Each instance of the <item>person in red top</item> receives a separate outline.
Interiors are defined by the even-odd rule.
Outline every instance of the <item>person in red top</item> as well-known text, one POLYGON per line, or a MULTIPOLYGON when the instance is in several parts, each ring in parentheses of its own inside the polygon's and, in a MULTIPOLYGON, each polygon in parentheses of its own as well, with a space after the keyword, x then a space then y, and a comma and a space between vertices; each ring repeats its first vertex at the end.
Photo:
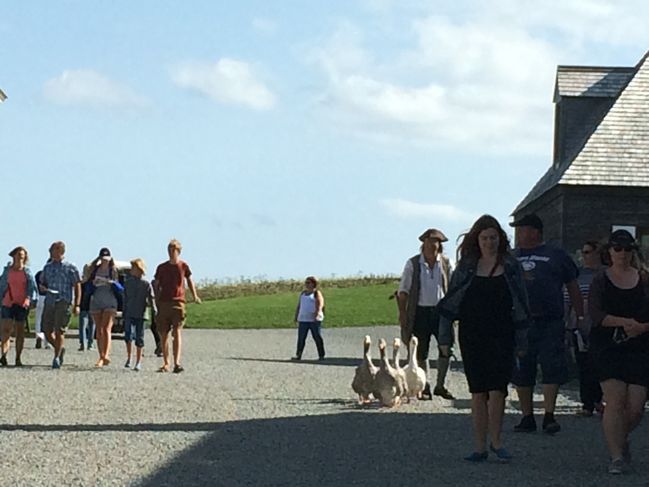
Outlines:
POLYGON ((191 277, 191 271, 187 263, 179 258, 182 248, 180 242, 174 239, 169 242, 168 249, 169 260, 159 265, 156 270, 154 281, 154 288, 158 312, 156 318, 156 323, 161 336, 163 364, 159 372, 169 372, 168 347, 168 335, 171 330, 173 338, 173 347, 174 373, 181 373, 184 369, 181 364, 181 358, 182 338, 181 334, 185 318, 185 289, 184 285, 186 281, 196 303, 201 304, 194 282, 191 277))
POLYGON ((2 335, 2 354, 0 358, 0 366, 7 366, 7 360, 6 356, 9 350, 11 334, 15 332, 16 338, 16 353, 15 366, 22 367, 21 356, 24 344, 25 326, 30 307, 36 300, 36 285, 35 281, 26 265, 28 261, 28 253, 24 247, 17 247, 9 253, 14 262, 6 266, 0 277, 0 287, 2 335))

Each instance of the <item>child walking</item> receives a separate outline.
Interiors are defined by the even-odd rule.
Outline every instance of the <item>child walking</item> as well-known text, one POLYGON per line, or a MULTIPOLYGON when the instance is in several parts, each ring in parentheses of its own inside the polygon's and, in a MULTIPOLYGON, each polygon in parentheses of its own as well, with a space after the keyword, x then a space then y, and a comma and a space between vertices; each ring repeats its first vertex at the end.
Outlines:
POLYGON ((151 306, 153 315, 156 313, 156 306, 152 287, 150 283, 143 278, 145 271, 145 265, 143 260, 138 258, 131 261, 131 265, 130 276, 128 276, 124 284, 124 307, 123 312, 125 332, 125 339, 127 354, 127 360, 124 367, 131 368, 132 350, 132 342, 135 341, 136 351, 136 359, 133 371, 140 371, 142 366, 142 353, 144 345, 144 325, 146 309, 147 305, 151 306))

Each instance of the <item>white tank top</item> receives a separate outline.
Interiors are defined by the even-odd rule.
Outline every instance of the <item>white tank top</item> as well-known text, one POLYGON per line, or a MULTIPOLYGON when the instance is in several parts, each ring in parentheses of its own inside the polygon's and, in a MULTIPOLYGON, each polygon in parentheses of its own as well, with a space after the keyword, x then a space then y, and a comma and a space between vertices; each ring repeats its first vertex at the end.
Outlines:
POLYGON ((315 292, 309 294, 302 293, 300 296, 300 303, 298 315, 298 322, 304 322, 321 321, 324 319, 324 315, 321 311, 318 317, 315 316, 316 309, 316 305, 315 292))

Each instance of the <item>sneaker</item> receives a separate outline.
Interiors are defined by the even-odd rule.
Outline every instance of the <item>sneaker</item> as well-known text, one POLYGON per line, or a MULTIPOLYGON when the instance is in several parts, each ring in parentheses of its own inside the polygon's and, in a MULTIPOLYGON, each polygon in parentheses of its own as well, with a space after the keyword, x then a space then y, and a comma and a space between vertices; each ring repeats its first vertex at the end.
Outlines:
POLYGON ((443 386, 436 386, 433 391, 433 394, 441 397, 448 400, 455 400, 456 398, 443 386))
POLYGON ((15 366, 18 367, 22 367, 23 365, 23 364, 20 358, 16 358, 15 362, 15 366))
POLYGON ((542 428, 544 433, 549 434, 554 434, 560 431, 561 427, 555 419, 552 413, 546 413, 544 417, 543 424, 542 428))
POLYGON ((290 358, 291 361, 299 361, 301 360, 301 356, 297 355, 290 358))
POLYGON ((7 358, 6 360, 6 355, 2 354, 4 355, 0 356, 0 366, 5 367, 8 365, 7 358))
POLYGON ((527 433, 536 432, 537 426, 533 415, 529 415, 527 416, 523 416, 519 424, 514 427, 514 432, 523 432, 527 433))
POLYGON ((50 343, 46 340, 45 343, 45 349, 48 350, 52 349, 52 347, 50 343))
POLYGON ((52 369, 60 369, 61 365, 60 366, 60 362, 58 358, 54 358, 52 364, 52 369))
POLYGON ((59 354, 59 359, 60 365, 63 365, 64 361, 64 357, 66 349, 64 348, 66 347, 62 347, 59 354))
POLYGON ((321 356, 317 359, 320 361, 324 361, 325 360, 325 356, 321 356))
POLYGON ((162 351, 160 346, 156 346, 154 353, 156 357, 162 357, 162 351))
POLYGON ((621 457, 616 459, 612 460, 608 466, 607 470, 609 474, 615 475, 619 475, 624 473, 624 468, 625 466, 624 461, 621 457))
POLYGON ((82 344, 81 343, 78 349, 78 351, 83 351, 85 350, 85 346, 82 344))
POLYGON ((141 370, 142 366, 140 362, 137 362, 135 365, 133 370, 137 372, 141 370))
POLYGON ((486 451, 482 451, 484 452, 474 452, 469 455, 464 457, 464 460, 475 463, 478 463, 486 461, 488 457, 488 452, 486 451))
POLYGON ((511 461, 512 457, 512 456, 504 447, 498 448, 497 449, 492 445, 490 443, 490 450, 494 453, 495 453, 499 462, 504 463, 511 461))
POLYGON ((126 368, 130 368, 131 364, 130 360, 127 360, 124 366, 126 368))
POLYGON ((42 347, 42 341, 44 341, 40 338, 37 338, 35 344, 35 349, 41 349, 42 347))
POLYGON ((95 344, 89 343, 87 347, 88 352, 89 351, 93 351, 97 349, 96 348, 94 345, 95 344))

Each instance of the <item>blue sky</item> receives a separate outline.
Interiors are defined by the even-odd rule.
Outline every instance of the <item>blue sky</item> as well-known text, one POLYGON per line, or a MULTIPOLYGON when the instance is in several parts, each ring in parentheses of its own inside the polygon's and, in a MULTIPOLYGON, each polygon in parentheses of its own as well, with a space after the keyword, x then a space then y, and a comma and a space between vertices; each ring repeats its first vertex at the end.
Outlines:
POLYGON ((30 250, 33 267, 41 267, 52 240, 65 240, 69 259, 79 265, 91 259, 106 244, 120 260, 142 256, 151 268, 166 258, 166 242, 173 237, 183 241, 185 257, 198 279, 253 277, 289 277, 399 273, 406 258, 417 251, 420 231, 432 226, 442 229, 452 241, 481 213, 491 213, 506 225, 511 211, 551 163, 554 77, 557 64, 634 66, 649 48, 649 8, 644 1, 572 0, 549 2, 504 0, 443 2, 372 0, 316 2, 280 1, 58 1, 4 2, 0 19, 0 86, 10 98, 0 105, 1 253, 21 243, 30 250))

